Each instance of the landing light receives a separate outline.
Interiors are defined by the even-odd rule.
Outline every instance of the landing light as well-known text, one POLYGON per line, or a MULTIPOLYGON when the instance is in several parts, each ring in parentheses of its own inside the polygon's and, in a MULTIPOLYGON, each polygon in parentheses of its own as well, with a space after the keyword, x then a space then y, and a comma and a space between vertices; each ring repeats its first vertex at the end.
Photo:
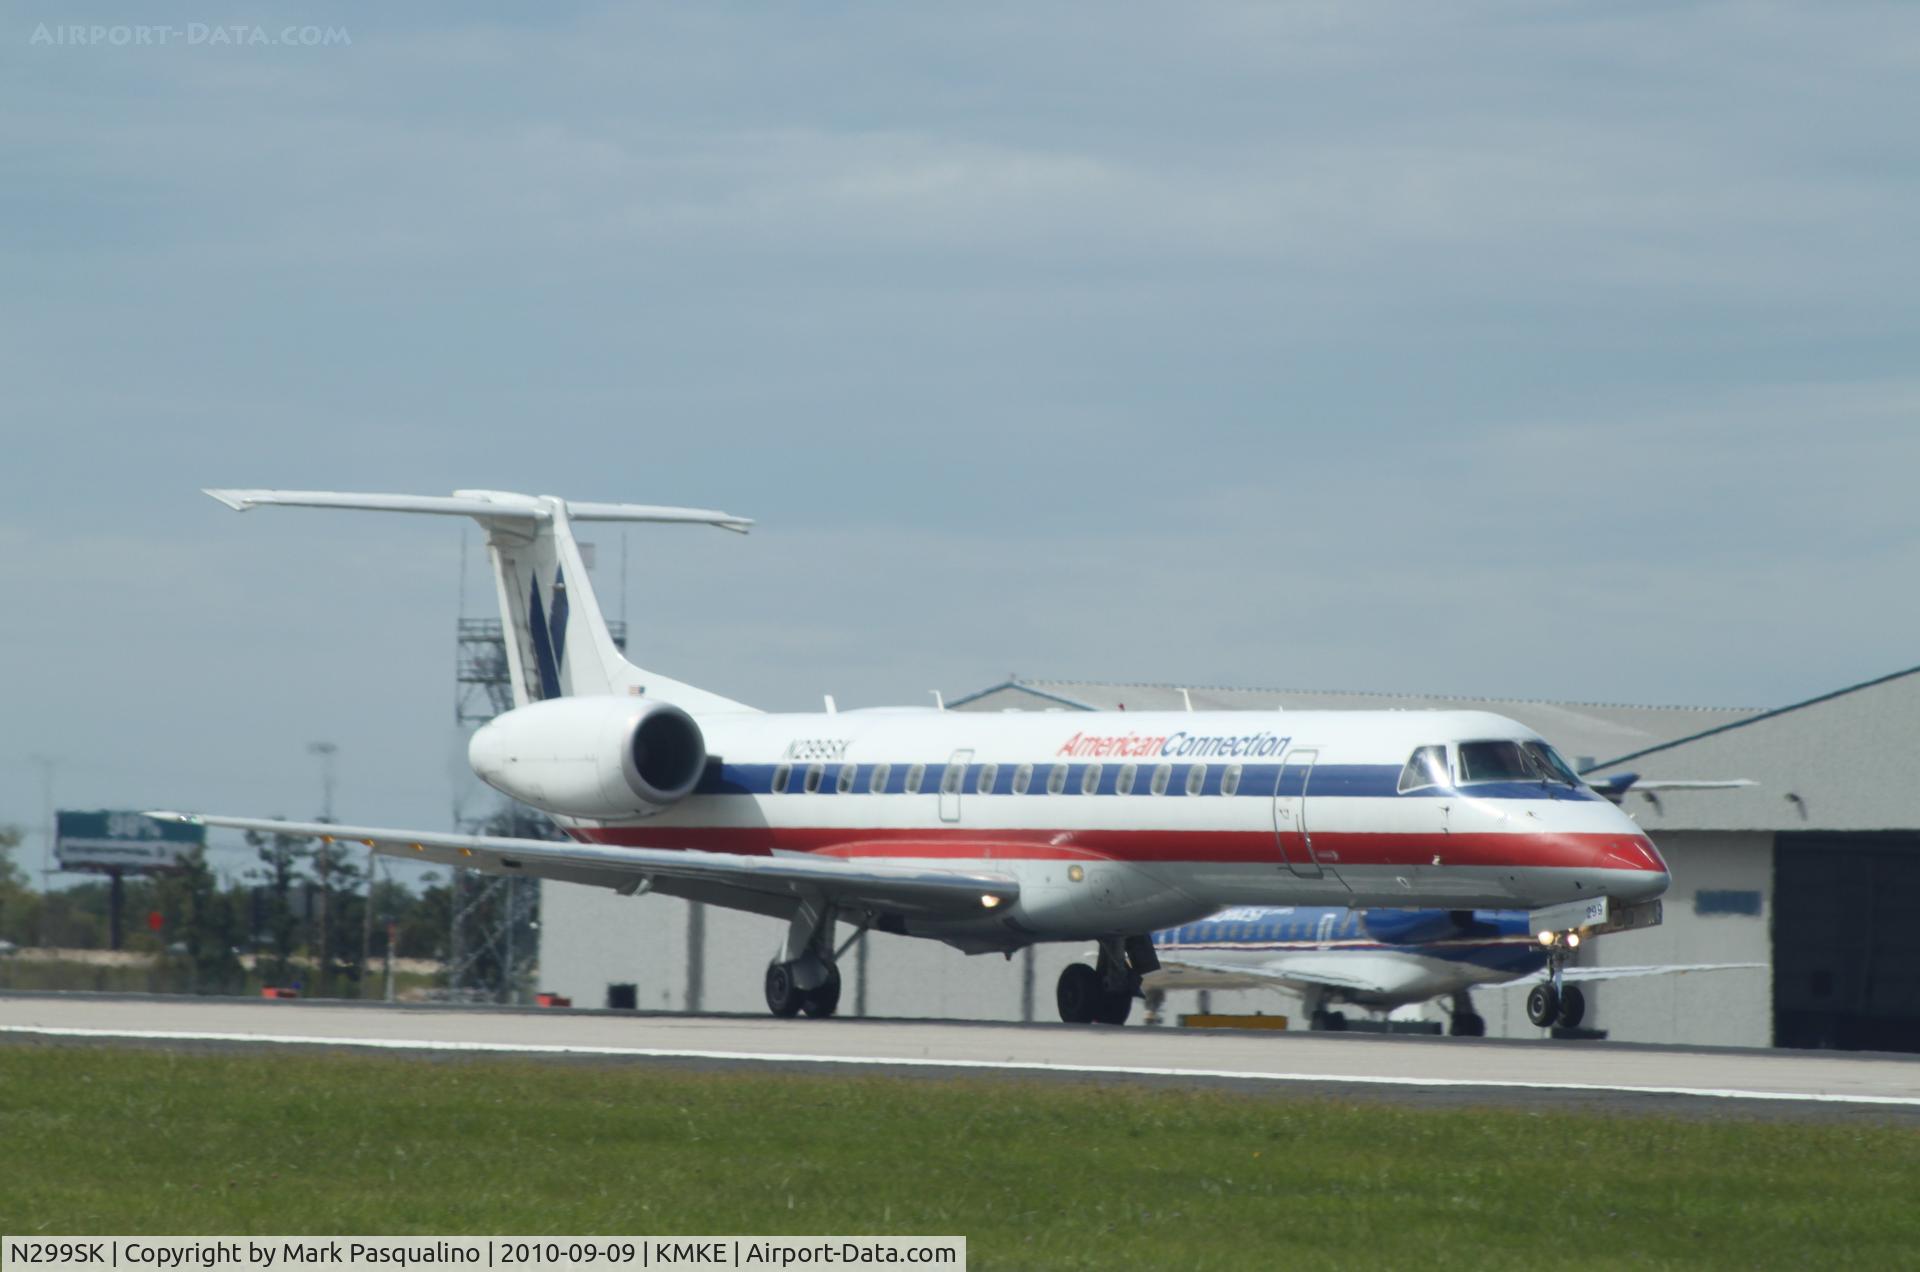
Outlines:
POLYGON ((1538 936, 1539 943, 1544 946, 1551 946, 1555 938, 1554 933, 1550 931, 1542 931, 1538 936))
POLYGON ((1567 936, 1567 944, 1569 948, 1577 948, 1581 940, 1579 933, 1575 932, 1569 932, 1567 936))
POLYGON ((981 903, 984 908, 990 909, 997 908, 1001 903, 1001 898, 995 895, 989 894, 983 894, 981 898, 981 903))

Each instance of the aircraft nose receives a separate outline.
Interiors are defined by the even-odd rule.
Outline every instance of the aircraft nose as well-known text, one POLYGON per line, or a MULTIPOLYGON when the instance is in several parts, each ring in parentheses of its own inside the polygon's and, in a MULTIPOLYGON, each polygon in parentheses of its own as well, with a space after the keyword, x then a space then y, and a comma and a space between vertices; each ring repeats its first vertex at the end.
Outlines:
POLYGON ((1610 844, 1603 851, 1603 865, 1610 873, 1612 881, 1607 890, 1621 901, 1649 900, 1664 895, 1670 884, 1670 873, 1666 862, 1652 841, 1643 835, 1636 835, 1610 844))

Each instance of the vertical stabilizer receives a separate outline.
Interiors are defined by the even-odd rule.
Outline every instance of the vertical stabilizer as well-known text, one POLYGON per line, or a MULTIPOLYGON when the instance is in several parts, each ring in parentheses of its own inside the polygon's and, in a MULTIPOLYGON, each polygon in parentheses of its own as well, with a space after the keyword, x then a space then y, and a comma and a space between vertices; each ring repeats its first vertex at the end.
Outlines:
POLYGON ((587 503, 493 491, 459 491, 448 497, 254 490, 210 490, 206 493, 240 511, 271 504, 471 516, 485 529, 494 570, 515 706, 555 697, 590 695, 641 695, 663 699, 694 713, 750 711, 746 705, 633 665, 616 646, 601 611, 571 525, 576 520, 697 523, 744 531, 751 522, 718 511, 637 505, 587 503))

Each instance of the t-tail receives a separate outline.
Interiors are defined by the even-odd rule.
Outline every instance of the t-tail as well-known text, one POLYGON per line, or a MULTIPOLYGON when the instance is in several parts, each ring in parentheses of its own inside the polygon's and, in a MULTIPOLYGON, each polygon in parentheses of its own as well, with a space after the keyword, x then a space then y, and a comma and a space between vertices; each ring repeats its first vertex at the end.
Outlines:
POLYGON ((697 713, 750 711, 749 706, 633 665, 618 648, 602 614, 572 528, 575 521, 605 521, 706 524, 745 533, 752 521, 715 510, 570 501, 557 497, 477 490, 457 491, 450 497, 307 491, 215 489, 204 492, 237 511, 274 505, 470 516, 486 531, 507 646, 509 670, 515 706, 557 697, 593 695, 645 695, 697 713))

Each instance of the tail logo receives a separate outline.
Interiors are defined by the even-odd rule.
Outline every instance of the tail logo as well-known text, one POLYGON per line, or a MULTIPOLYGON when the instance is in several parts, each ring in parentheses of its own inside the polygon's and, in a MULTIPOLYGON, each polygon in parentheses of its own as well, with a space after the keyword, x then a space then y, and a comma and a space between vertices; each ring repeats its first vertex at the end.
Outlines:
POLYGON ((563 571, 556 567, 550 607, 543 607, 536 573, 530 589, 529 623, 540 681, 538 697, 542 700, 562 696, 560 674, 565 652, 565 637, 568 618, 568 605, 563 571))

